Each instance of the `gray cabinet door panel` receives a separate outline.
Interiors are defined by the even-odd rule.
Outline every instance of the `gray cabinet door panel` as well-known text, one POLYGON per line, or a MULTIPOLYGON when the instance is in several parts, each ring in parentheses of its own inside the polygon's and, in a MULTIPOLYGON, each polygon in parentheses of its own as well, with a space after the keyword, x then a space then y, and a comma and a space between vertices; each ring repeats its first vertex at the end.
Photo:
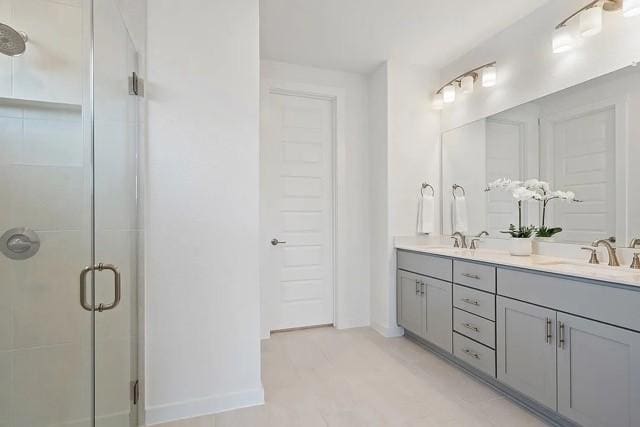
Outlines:
POLYGON ((640 334, 619 328, 561 313, 557 313, 558 325, 563 325, 565 345, 558 349, 558 410, 561 414, 585 427, 640 427, 640 334))
POLYGON ((486 318, 490 320, 495 320, 495 295, 458 285, 453 285, 453 305, 458 308, 486 318))
POLYGON ((398 270, 397 277, 398 309, 398 324, 414 334, 426 339, 426 319, 427 321, 425 302, 425 294, 426 292, 424 282, 426 278, 418 275, 400 270, 398 270))
POLYGON ((552 409, 556 410, 556 348, 554 335, 556 320, 556 312, 551 310, 501 297, 497 297, 497 378, 502 382, 552 409))
POLYGON ((487 346, 495 349, 495 322, 483 318, 456 308, 454 311, 454 330, 461 334, 473 339, 487 346))
POLYGON ((427 317, 426 340, 438 346, 451 354, 452 351, 452 284, 440 280, 429 278, 425 278, 426 290, 426 303, 427 317))
POLYGON ((454 355, 458 358, 478 369, 495 378, 496 370, 496 356, 495 351, 464 336, 454 332, 453 335, 453 339, 454 355))

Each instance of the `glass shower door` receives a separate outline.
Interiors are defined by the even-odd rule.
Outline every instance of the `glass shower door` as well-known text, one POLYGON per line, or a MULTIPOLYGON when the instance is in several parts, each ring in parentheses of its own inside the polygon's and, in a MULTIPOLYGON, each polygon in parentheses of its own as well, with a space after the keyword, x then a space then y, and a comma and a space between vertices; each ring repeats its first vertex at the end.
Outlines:
POLYGON ((136 54, 115 0, 0 0, 0 81, 0 427, 88 426, 126 426, 138 424, 132 391, 137 377, 137 305, 139 252, 142 229, 139 219, 138 152, 138 98, 128 94, 128 76, 137 69, 136 54), (26 42, 23 54, 13 57, 21 40, 26 42), (97 267, 101 263, 114 265, 114 271, 97 267))
MULTIPOLYGON (((94 234, 95 261, 114 264, 121 276, 121 299, 115 309, 95 313, 95 404, 96 426, 137 426, 134 390, 137 379, 137 323, 138 280, 142 270, 138 269, 142 234, 139 200, 139 179, 138 96, 129 92, 129 80, 133 73, 138 71, 137 54, 115 0, 94 0, 94 47, 93 51, 94 73, 94 234)), ((96 302, 107 303, 115 299, 113 275, 104 271, 96 274, 96 302)))

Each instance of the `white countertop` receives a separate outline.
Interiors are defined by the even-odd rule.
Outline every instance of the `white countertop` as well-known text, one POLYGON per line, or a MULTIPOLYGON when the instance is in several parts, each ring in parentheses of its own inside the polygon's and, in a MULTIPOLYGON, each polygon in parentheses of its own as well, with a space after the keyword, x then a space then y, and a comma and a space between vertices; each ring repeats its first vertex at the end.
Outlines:
POLYGON ((458 259, 476 261, 562 275, 576 278, 587 279, 631 286, 640 288, 640 270, 635 270, 625 267, 610 267, 606 265, 594 265, 572 259, 538 255, 524 256, 511 256, 507 251, 484 249, 475 250, 456 248, 439 245, 402 243, 397 242, 395 248, 400 249, 450 257, 458 259))

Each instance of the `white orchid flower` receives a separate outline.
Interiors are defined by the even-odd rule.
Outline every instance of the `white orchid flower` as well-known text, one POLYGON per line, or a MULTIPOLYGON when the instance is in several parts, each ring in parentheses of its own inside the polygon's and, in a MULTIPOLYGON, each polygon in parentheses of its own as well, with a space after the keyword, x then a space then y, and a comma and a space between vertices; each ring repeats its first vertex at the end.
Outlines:
POLYGON ((521 201, 525 201, 533 199, 536 199, 541 196, 536 192, 528 189, 524 187, 517 187, 512 190, 512 194, 514 199, 521 202, 521 201))

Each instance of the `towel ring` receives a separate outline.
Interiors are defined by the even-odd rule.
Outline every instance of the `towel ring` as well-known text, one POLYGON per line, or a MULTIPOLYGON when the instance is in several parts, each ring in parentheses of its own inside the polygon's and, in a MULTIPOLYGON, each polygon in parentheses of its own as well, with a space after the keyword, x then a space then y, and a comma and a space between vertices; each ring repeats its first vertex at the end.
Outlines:
POLYGON ((430 188, 431 190, 432 196, 435 196, 435 191, 433 186, 425 182, 421 184, 421 190, 420 188, 421 196, 425 197, 424 196, 424 191, 426 188, 430 188))
POLYGON ((466 198, 466 192, 463 186, 456 184, 455 183, 452 187, 452 194, 454 198, 458 197, 456 194, 456 190, 460 189, 461 191, 462 189, 462 196, 465 196, 466 198))

